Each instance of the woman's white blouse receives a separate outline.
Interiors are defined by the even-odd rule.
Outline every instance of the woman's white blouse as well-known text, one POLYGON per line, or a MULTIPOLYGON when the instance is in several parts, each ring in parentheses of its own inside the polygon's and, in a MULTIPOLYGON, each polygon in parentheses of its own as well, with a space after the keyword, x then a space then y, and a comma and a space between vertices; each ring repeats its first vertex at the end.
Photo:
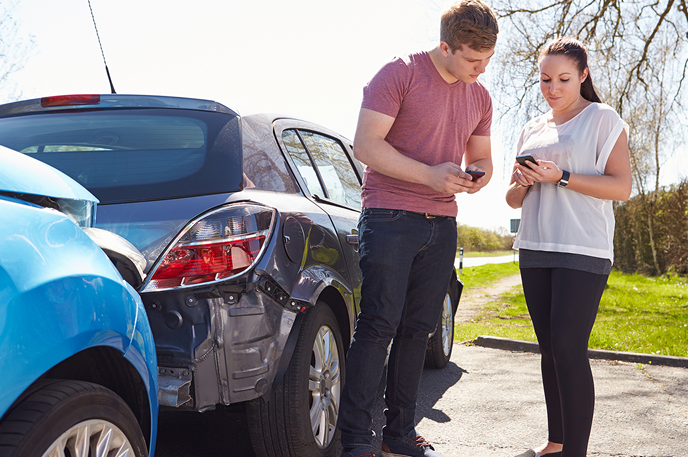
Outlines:
MULTIPOLYGON (((609 259, 613 262, 613 241, 615 221, 611 201, 588 196, 566 188, 560 188, 554 183, 535 183, 528 191, 522 204, 521 221, 514 245, 515 249, 524 249, 571 253, 609 259)), ((524 126, 517 147, 517 154, 533 154, 536 158, 555 162, 559 168, 576 174, 603 175, 608 158, 622 131, 628 132, 628 126, 609 105, 593 102, 571 120, 558 126, 548 124, 549 113, 534 118, 524 126)))

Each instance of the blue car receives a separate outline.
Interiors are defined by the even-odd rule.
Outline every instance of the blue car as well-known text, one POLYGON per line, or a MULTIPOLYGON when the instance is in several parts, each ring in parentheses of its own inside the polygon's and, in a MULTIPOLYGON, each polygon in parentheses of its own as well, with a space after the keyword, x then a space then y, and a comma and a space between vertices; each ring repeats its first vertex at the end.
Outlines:
POLYGON ((157 365, 155 347, 148 319, 140 297, 122 274, 135 277, 139 268, 137 255, 130 245, 114 234, 93 228, 97 199, 78 183, 48 165, 4 147, 0 147, 0 375, 0 455, 22 457, 45 456, 99 457, 110 456, 153 456, 157 429, 158 401, 157 365))

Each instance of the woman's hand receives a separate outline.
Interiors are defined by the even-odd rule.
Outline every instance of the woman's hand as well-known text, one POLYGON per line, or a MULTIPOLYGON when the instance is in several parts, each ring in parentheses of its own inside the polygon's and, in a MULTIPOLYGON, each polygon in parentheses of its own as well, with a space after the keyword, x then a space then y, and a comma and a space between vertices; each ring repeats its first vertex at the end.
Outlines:
POLYGON ((508 205, 515 209, 522 207, 523 201, 530 187, 536 182, 547 182, 558 183, 562 177, 563 173, 554 162, 543 160, 537 160, 537 165, 527 161, 525 166, 515 162, 511 178, 511 184, 507 191, 506 200, 508 205))
POLYGON ((530 186, 535 182, 530 179, 518 168, 520 166, 516 165, 513 170, 511 182, 516 184, 522 187, 528 187, 530 186))
POLYGON ((515 209, 521 208, 524 199, 528 191, 534 182, 533 180, 528 178, 522 170, 523 167, 516 163, 514 166, 509 186, 506 195, 506 201, 509 206, 515 209))
POLYGON ((558 183, 562 177, 563 173, 561 169, 554 162, 545 160, 537 159, 537 166, 530 162, 526 162, 526 165, 515 164, 514 169, 514 180, 521 185, 528 186, 536 182, 545 182, 558 183))

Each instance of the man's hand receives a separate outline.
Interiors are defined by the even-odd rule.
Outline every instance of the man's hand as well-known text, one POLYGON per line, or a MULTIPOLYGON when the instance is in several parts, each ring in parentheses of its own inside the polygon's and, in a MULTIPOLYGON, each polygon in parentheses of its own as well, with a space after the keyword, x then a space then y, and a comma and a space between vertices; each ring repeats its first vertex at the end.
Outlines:
POLYGON ((488 184, 492 176, 493 168, 491 157, 491 142, 489 136, 483 136, 471 135, 466 146, 466 151, 464 157, 464 162, 466 166, 466 170, 479 170, 485 172, 484 176, 473 180, 474 185, 464 192, 471 194, 475 193, 488 184))
POLYGON ((447 162, 437 165, 428 167, 425 179, 423 180, 426 185, 438 192, 455 194, 456 193, 476 193, 482 186, 482 182, 484 182, 484 178, 479 178, 474 182, 472 176, 462 170, 460 166, 451 162, 447 162))
POLYGON ((471 136, 467 144, 465 158, 467 169, 478 169, 486 172, 484 177, 474 179, 467 173, 462 170, 460 165, 450 162, 432 166, 420 162, 403 155, 390 145, 385 139, 394 122, 394 118, 362 107, 354 140, 354 156, 373 170, 383 174, 403 181, 425 185, 438 192, 450 194, 461 193, 476 193, 489 182, 492 172, 492 165, 490 153, 490 138, 481 136, 471 136))

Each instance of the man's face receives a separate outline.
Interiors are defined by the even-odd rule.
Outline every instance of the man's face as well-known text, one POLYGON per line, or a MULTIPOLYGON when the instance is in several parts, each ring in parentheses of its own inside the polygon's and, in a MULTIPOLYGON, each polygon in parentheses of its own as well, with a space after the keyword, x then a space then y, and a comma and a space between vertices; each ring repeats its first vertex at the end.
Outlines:
POLYGON ((494 52, 494 48, 483 51, 477 51, 465 45, 455 50, 452 54, 451 50, 445 42, 441 44, 447 47, 442 49, 443 53, 446 57, 444 60, 446 72, 458 80, 467 84, 471 84, 475 82, 481 74, 485 72, 487 66, 494 52))

